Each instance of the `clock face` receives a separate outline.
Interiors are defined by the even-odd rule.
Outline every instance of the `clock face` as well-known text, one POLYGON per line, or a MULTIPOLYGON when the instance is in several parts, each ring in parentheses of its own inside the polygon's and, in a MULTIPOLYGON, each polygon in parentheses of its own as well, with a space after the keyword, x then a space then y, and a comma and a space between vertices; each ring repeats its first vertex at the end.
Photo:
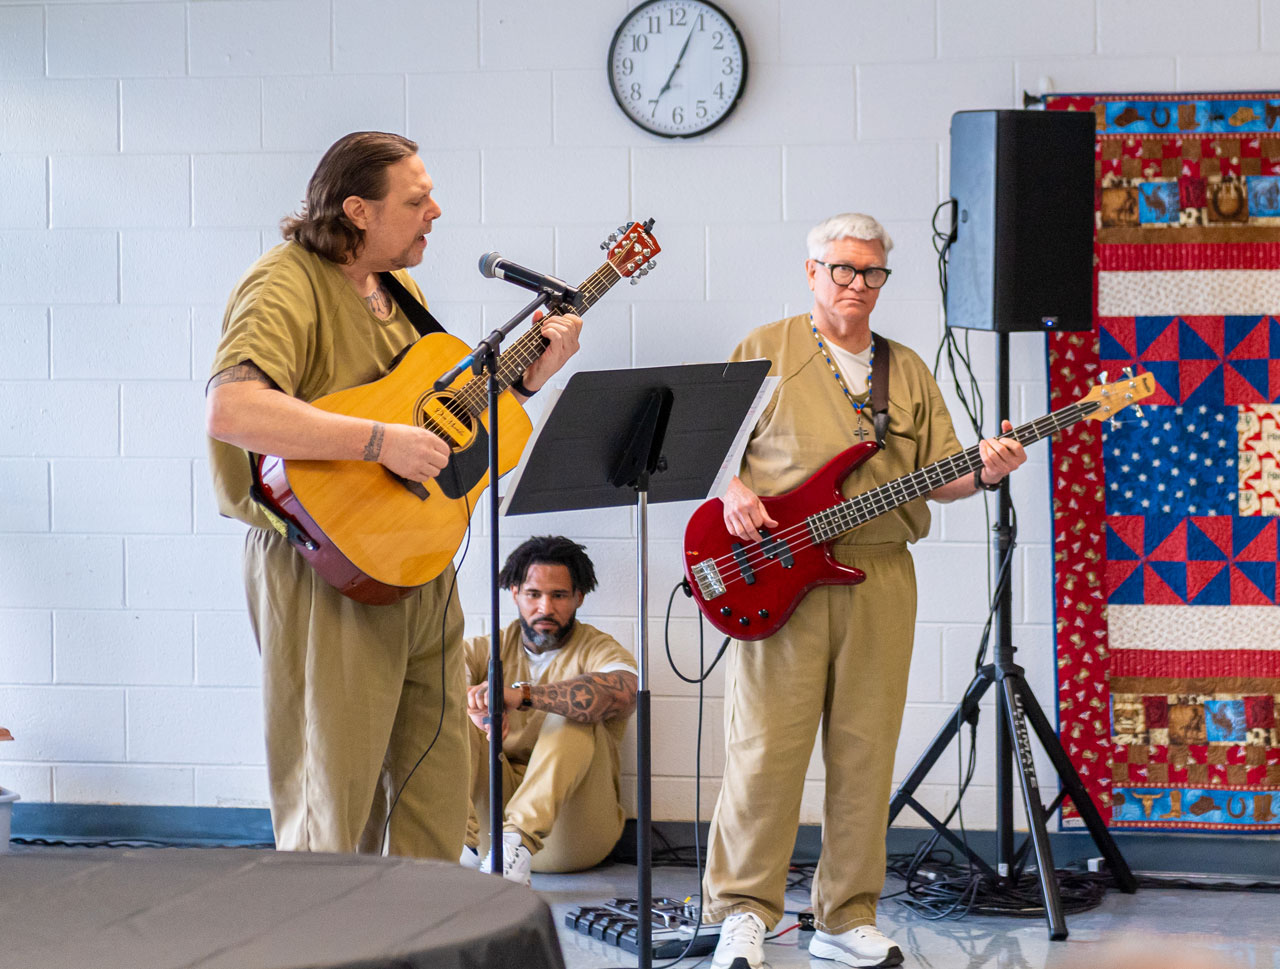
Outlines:
POLYGON ((745 46, 734 24, 722 10, 705 0, 650 0, 632 10, 616 31, 609 51, 608 70, 612 92, 623 112, 641 128, 664 137, 687 137, 701 134, 719 124, 731 113, 744 88, 747 70, 745 46))

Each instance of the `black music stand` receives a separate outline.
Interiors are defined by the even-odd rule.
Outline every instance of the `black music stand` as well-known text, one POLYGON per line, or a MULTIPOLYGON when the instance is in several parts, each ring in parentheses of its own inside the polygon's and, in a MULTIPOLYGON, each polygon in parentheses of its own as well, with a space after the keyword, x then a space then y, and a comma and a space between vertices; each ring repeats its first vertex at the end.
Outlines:
POLYGON ((652 915, 650 694, 648 680, 648 630, 647 503, 705 499, 737 439, 768 372, 769 361, 742 362, 580 373, 573 376, 541 421, 508 488, 501 512, 512 515, 622 506, 635 502, 638 512, 637 550, 639 637, 637 652, 639 679, 637 698, 637 949, 640 969, 648 969, 652 961, 652 915))

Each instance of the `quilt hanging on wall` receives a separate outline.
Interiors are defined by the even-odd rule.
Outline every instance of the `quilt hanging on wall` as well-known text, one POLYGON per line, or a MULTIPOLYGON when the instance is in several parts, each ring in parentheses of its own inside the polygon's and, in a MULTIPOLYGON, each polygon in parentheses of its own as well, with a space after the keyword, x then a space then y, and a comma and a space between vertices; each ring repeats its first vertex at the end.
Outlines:
MULTIPOLYGON (((1096 118, 1095 330, 1049 335, 1049 389, 1055 409, 1085 394, 1104 370, 1113 382, 1125 366, 1153 373, 1158 386, 1138 417, 1130 407, 1115 428, 1091 422, 1069 429, 1051 443, 1059 726, 1063 745, 1112 828, 1220 831, 1280 831, 1280 461, 1280 92, 1255 94, 1049 96, 1046 109, 1090 111, 1096 118)), ((1064 813, 1064 826, 1080 824, 1074 813, 1064 813)))

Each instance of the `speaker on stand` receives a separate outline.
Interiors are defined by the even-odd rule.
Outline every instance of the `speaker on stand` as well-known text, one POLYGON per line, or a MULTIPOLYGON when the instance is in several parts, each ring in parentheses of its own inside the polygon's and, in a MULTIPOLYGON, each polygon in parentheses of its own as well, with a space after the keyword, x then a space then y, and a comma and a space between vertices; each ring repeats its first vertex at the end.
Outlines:
MULTIPOLYGON (((952 116, 950 182, 954 205, 953 233, 947 250, 946 325, 997 333, 998 419, 1009 417, 1009 332, 1088 331, 1092 326, 1092 278, 1094 219, 1094 117, 1092 113, 992 110, 958 112, 952 116)), ((994 610, 995 646, 993 662, 977 671, 958 706, 891 799, 890 824, 904 807, 911 807, 999 887, 1016 884, 1028 859, 1026 848, 1014 852, 1013 777, 1017 771, 1029 828, 1029 839, 1051 939, 1065 939, 1068 934, 1045 821, 1070 796, 1121 891, 1136 892, 1136 881, 1013 656, 1011 569, 1001 569, 994 610), (989 687, 996 686, 996 764, 997 858, 993 868, 916 800, 913 794, 965 721, 976 725, 979 701, 989 687), (1039 790, 1028 727, 1035 732, 1061 780, 1062 793, 1046 808, 1039 790)), ((1000 487, 994 544, 1000 564, 1011 557, 1014 545, 1008 477, 1000 487)))

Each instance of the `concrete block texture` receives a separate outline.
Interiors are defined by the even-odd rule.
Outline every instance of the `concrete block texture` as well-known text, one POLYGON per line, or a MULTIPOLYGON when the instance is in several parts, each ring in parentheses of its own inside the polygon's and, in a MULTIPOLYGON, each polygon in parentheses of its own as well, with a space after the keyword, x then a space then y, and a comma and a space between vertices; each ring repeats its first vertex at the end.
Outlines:
MULTIPOLYGON (((607 43, 636 0, 209 0, 0 0, 0 493, 0 710, 20 741, 4 745, 4 777, 30 800, 253 806, 265 805, 259 659, 244 607, 241 566, 245 526, 216 515, 204 436, 204 392, 229 290, 261 252, 279 241, 278 220, 301 206, 314 165, 336 138, 352 130, 394 130, 417 140, 443 210, 415 275, 440 319, 469 346, 527 302, 525 291, 479 275, 477 259, 493 249, 521 264, 579 283, 604 262, 599 243, 619 224, 651 217, 664 252, 636 287, 620 281, 586 314, 580 352, 555 383, 582 371, 723 361, 751 328, 809 308, 804 235, 822 217, 849 210, 876 214, 898 242, 873 325, 932 361, 942 322, 930 217, 949 189, 949 121, 956 110, 1019 107, 1023 90, 1191 91, 1274 88, 1280 0, 1224 0, 1209 13, 1193 0, 974 0, 965 4, 918 0, 754 0, 732 6, 750 61, 745 95, 723 125, 698 139, 661 139, 628 122, 612 98, 605 70, 607 43)), ((990 524, 978 500, 936 508, 933 531, 915 550, 920 599, 899 776, 914 762, 968 684, 987 606, 990 524)), ((682 575, 682 535, 694 501, 649 507, 649 651, 655 714, 655 818, 692 817, 697 690, 667 667, 663 627, 667 594, 682 575)), ((1020 524, 1014 579, 1017 657, 1045 708, 1053 707, 1052 554, 1046 447, 1038 444, 1012 486, 1020 524)), ((632 506, 502 519, 498 530, 502 555, 531 533, 564 532, 587 544, 602 581, 581 615, 638 650, 636 511, 632 506)), ((487 500, 481 500, 458 582, 469 634, 486 629, 489 588, 487 500)), ((1012 341, 1015 419, 1022 423, 1046 412, 1043 340, 1030 335, 1012 341)), ((723 667, 705 685, 702 794, 707 818, 721 782, 723 667)), ((993 825, 990 702, 980 728, 979 777, 966 802, 966 825, 993 825)), ((670 630, 672 656, 686 674, 698 666, 698 623, 690 602, 677 592, 670 630)), ((956 796, 949 757, 919 794, 942 811, 956 796)), ((974 367, 992 412, 994 342, 973 336, 974 367)), ((802 820, 819 820, 823 773, 813 761, 802 820)), ((974 442, 945 374, 940 380, 962 443, 974 442)), ((528 405, 535 421, 549 408, 550 391, 528 405)), ((721 640, 707 633, 702 656, 709 663, 721 640)))
POLYGON ((49 76, 74 77, 124 77, 177 76, 186 73, 186 15, 183 3, 71 3, 46 6, 46 57, 49 76))

